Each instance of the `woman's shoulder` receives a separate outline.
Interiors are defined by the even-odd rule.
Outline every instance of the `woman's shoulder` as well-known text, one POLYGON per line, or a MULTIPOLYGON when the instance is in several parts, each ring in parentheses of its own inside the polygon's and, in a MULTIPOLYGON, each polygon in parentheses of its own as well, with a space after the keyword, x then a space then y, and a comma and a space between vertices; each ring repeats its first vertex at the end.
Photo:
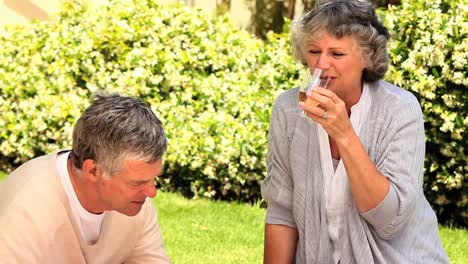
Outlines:
POLYGON ((292 88, 294 89, 290 89, 283 92, 278 95, 275 101, 274 107, 277 108, 288 109, 293 108, 297 109, 299 107, 298 102, 298 93, 299 89, 297 88, 292 88))
POLYGON ((383 80, 380 80, 375 82, 369 83, 369 92, 372 98, 373 104, 374 106, 383 107, 388 110, 399 109, 408 107, 413 108, 420 109, 420 105, 416 97, 409 91, 390 83, 383 80))
POLYGON ((277 96, 273 106, 272 115, 272 120, 279 120, 279 121, 289 125, 291 124, 295 124, 297 119, 301 116, 302 109, 299 107, 298 94, 299 88, 295 88, 284 91, 277 96))

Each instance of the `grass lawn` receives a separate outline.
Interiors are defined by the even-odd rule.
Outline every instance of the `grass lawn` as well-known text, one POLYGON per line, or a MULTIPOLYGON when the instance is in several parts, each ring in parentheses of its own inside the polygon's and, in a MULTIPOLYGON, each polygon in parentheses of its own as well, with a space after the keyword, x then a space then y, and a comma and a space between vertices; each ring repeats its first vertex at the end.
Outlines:
MULTIPOLYGON (((162 231, 166 249, 173 263, 182 264, 211 263, 215 264, 244 263, 262 263, 263 245, 263 226, 265 214, 265 209, 244 204, 208 201, 204 199, 196 200, 188 200, 177 194, 159 192, 158 196, 153 200, 158 212, 158 216, 162 231)), ((440 226, 439 231, 444 247, 450 258, 452 264, 459 264, 468 263, 468 230, 440 226)), ((0 171, 0 181, 8 175, 0 171)))
MULTIPOLYGON (((206 200, 188 200, 177 194, 159 192, 154 201, 156 206, 165 244, 166 250, 174 263, 220 263, 224 264, 233 263, 262 263, 263 245, 263 225, 265 210, 254 206, 223 202, 213 202, 206 200)), ((451 260, 451 264, 459 264, 468 263, 468 229, 458 229, 440 226, 439 231, 444 247, 451 260)))
POLYGON ((0 181, 4 179, 5 177, 6 179, 7 174, 2 171, 0 171, 0 181))
POLYGON ((451 261, 451 264, 464 264, 468 263, 468 229, 459 229, 443 226, 439 226, 439 234, 441 238, 444 247, 451 261))
POLYGON ((213 202, 206 200, 188 200, 177 194, 159 192, 154 201, 158 211, 158 217, 161 227, 166 250, 173 263, 220 263, 224 264, 233 263, 261 263, 263 259, 263 225, 265 210, 257 207, 235 203, 213 202))

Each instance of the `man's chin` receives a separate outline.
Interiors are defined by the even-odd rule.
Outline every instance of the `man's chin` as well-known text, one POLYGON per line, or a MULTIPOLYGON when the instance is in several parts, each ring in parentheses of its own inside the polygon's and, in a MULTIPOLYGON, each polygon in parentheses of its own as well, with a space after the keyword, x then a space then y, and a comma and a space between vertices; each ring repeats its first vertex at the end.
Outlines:
POLYGON ((120 213, 130 217, 135 216, 141 211, 142 207, 142 205, 136 204, 132 204, 130 207, 126 208, 123 210, 115 210, 118 211, 120 213))
POLYGON ((124 215, 131 217, 132 217, 136 216, 139 212, 140 211, 137 212, 127 213, 124 215))

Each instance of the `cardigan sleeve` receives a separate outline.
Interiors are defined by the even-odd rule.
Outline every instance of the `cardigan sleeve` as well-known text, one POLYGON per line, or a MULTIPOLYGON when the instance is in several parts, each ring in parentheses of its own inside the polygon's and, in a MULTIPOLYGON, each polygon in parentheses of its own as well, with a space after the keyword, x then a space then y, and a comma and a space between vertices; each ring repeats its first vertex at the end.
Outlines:
POLYGON ((37 225, 31 222, 32 217, 29 213, 19 208, 11 208, 8 212, 0 216, 0 260, 9 261, 6 263, 45 263, 44 254, 45 248, 48 244, 47 242, 38 230, 37 225))
POLYGON ((414 211, 415 201, 422 192, 423 170, 425 147, 424 128, 422 112, 418 103, 414 96, 410 96, 410 100, 406 100, 399 104, 389 108, 393 110, 381 144, 383 154, 376 160, 377 169, 390 180, 390 188, 388 193, 384 200, 376 207, 367 212, 361 214, 373 227, 379 236, 384 239, 391 239, 404 225, 409 217, 414 211))
POLYGON ((129 259, 124 262, 125 264, 140 263, 152 263, 163 264, 170 263, 169 259, 165 252, 161 233, 159 225, 157 219, 157 215, 151 199, 147 198, 144 207, 145 213, 142 218, 143 222, 141 227, 140 236, 133 250, 132 254, 129 259))
POLYGON ((291 177, 291 171, 289 165, 289 140, 287 134, 286 118, 284 112, 281 111, 280 102, 281 95, 275 103, 270 121, 270 125, 268 143, 267 168, 267 175, 261 186, 262 197, 268 202, 266 218, 266 223, 271 224, 275 224, 286 225, 292 227, 296 227, 293 217, 292 211, 293 205, 293 183, 291 177))

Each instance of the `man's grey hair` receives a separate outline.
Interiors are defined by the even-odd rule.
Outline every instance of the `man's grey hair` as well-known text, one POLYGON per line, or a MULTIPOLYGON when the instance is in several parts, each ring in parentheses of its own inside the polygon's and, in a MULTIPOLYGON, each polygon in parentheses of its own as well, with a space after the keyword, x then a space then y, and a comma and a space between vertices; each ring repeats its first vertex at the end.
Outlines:
POLYGON ((104 171, 109 177, 121 169, 125 159, 135 159, 150 163, 161 159, 163 154, 166 150, 167 144, 166 136, 161 122, 152 111, 149 106, 137 99, 116 94, 96 94, 93 98, 92 103, 85 111, 76 123, 73 132, 73 145, 71 155, 75 167, 81 169, 84 161, 88 159, 94 160, 104 171))
POLYGON ((366 67, 363 73, 363 81, 373 81, 381 79, 385 74, 388 68, 389 61, 386 44, 390 36, 388 31, 384 25, 380 22, 373 6, 369 3, 365 1, 355 0, 330 0, 326 1, 319 1, 315 8, 301 17, 292 24, 291 35, 291 41, 294 54, 297 60, 306 66, 306 57, 309 41, 319 39, 325 32, 338 39, 345 36, 350 36, 356 39, 361 49, 361 56, 366 67))

